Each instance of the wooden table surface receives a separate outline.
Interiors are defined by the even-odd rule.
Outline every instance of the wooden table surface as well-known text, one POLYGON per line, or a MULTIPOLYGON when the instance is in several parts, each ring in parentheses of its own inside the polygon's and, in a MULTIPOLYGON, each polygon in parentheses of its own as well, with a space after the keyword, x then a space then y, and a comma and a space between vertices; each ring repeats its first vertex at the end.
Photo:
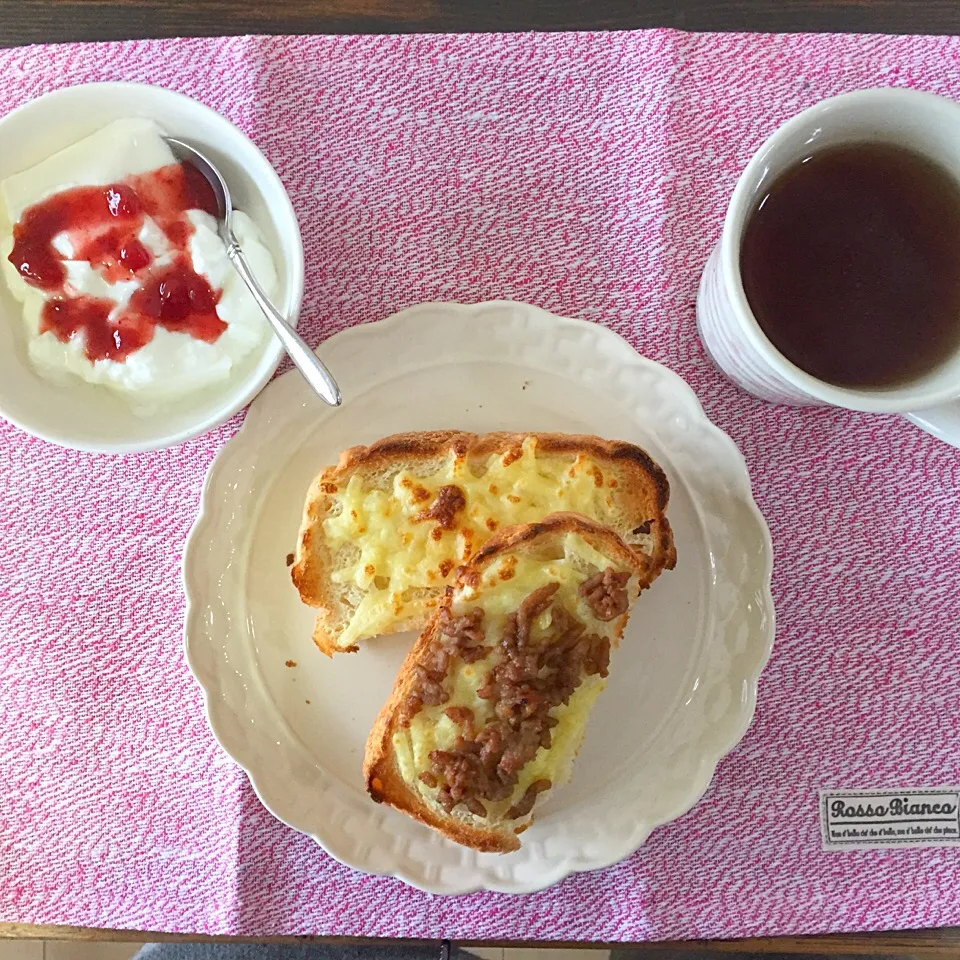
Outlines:
POLYGON ((335 33, 627 29, 663 26, 694 30, 891 32, 896 33, 960 33, 960 4, 955 0, 0 0, 0 45, 58 41, 261 33, 335 33))
MULTIPOLYGON (((0 47, 45 42, 260 33, 283 34, 326 33, 382 33, 632 29, 659 27, 712 31, 814 31, 960 34, 960 0, 268 0, 0 0, 0 47)), ((647 960, 692 960, 696 957, 738 956, 787 954, 792 957, 856 956, 960 958, 960 928, 839 936, 629 945, 647 960)), ((0 923, 0 938, 110 940, 198 939, 152 933, 0 923)), ((304 938, 285 938, 294 943, 304 938)))

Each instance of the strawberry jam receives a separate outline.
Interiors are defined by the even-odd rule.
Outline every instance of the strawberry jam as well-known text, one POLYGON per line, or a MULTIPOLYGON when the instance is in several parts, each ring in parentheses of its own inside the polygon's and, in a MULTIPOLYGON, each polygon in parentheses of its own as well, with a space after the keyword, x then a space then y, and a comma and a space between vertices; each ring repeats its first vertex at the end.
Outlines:
POLYGON ((214 342, 226 327, 215 311, 222 291, 214 290, 203 276, 193 270, 187 244, 194 231, 186 211, 197 209, 217 216, 216 200, 211 187, 195 167, 177 163, 106 186, 72 188, 53 195, 26 209, 13 229, 14 246, 9 259, 26 283, 51 295, 43 307, 40 332, 51 331, 62 343, 83 332, 85 353, 89 361, 106 360, 123 361, 129 354, 150 342, 158 325, 172 331, 185 333, 207 342, 214 342), (88 262, 109 283, 135 280, 139 287, 121 309, 110 300, 77 294, 69 285, 64 256, 53 243, 59 235, 65 235, 73 251, 71 260, 88 262), (171 249, 158 261, 138 237, 148 216, 163 232, 171 249))

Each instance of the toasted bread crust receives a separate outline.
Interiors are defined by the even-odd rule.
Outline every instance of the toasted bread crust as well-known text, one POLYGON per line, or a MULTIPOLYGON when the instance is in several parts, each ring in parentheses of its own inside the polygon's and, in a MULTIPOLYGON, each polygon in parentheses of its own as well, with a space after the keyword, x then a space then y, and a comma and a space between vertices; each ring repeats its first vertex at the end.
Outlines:
MULTIPOLYGON (((439 629, 440 614, 438 609, 404 660, 390 697, 380 712, 367 741, 363 769, 367 790, 374 801, 388 804, 438 831, 449 839, 482 852, 508 852, 520 848, 518 837, 532 822, 532 816, 513 827, 509 823, 498 828, 481 826, 475 818, 449 816, 425 803, 420 793, 403 779, 397 766, 392 742, 404 704, 416 680, 414 668, 426 655, 439 629)), ((575 532, 606 556, 629 568, 640 578, 647 570, 638 561, 637 553, 625 544, 612 530, 577 514, 567 512, 552 514, 541 522, 505 528, 483 547, 468 564, 458 568, 453 586, 448 587, 441 608, 449 608, 455 589, 477 583, 485 570, 503 556, 534 549, 546 540, 575 532)), ((615 644, 621 637, 629 614, 625 613, 615 621, 615 644)))
MULTIPOLYGON (((367 446, 355 446, 342 452, 338 464, 324 469, 313 481, 307 493, 294 564, 290 573, 304 603, 319 609, 313 640, 324 654, 356 651, 358 646, 342 647, 337 643, 338 630, 331 613, 335 608, 329 577, 329 556, 324 543, 322 524, 335 499, 337 489, 344 480, 357 472, 371 476, 399 463, 408 469, 452 452, 458 457, 484 460, 493 454, 519 450, 527 438, 535 437, 538 455, 585 455, 599 464, 630 472, 629 482, 621 485, 617 494, 636 516, 637 522, 654 521, 657 538, 651 554, 640 553, 648 567, 641 588, 648 586, 665 569, 672 569, 677 559, 672 530, 664 512, 669 501, 669 484, 660 466, 640 447, 621 441, 612 441, 589 435, 549 433, 518 433, 498 432, 480 435, 459 430, 402 433, 383 438, 367 446)), ((422 628, 425 622, 421 617, 396 622, 395 632, 422 628)))

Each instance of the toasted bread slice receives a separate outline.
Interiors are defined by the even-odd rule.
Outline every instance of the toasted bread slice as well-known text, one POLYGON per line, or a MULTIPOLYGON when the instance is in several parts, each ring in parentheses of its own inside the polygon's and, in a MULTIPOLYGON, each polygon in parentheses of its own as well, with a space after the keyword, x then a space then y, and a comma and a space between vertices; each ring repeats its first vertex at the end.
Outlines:
POLYGON ((315 479, 307 494, 291 576, 304 602, 318 609, 313 639, 325 654, 354 650, 363 639, 404 630, 422 629, 440 601, 457 565, 464 563, 498 531, 515 524, 535 522, 556 511, 573 511, 611 527, 637 554, 642 567, 641 588, 675 563, 673 536, 665 514, 670 489, 662 470, 645 451, 631 444, 582 435, 497 433, 484 435, 443 431, 397 435, 343 452, 337 466, 327 468, 315 479))
POLYGON ((568 779, 593 703, 604 686, 611 647, 616 647, 648 569, 646 562, 610 529, 572 513, 559 513, 536 523, 508 528, 492 539, 467 565, 459 569, 440 606, 406 658, 390 698, 379 715, 366 745, 364 773, 369 794, 439 831, 450 839, 483 852, 506 852, 519 848, 518 835, 530 825, 537 797, 568 779))

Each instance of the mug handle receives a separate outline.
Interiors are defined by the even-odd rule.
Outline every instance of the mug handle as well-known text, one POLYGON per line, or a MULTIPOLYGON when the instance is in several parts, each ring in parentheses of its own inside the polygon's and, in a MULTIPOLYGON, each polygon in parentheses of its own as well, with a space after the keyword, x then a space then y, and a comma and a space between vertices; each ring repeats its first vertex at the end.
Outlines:
POLYGON ((960 449, 960 399, 943 405, 905 414, 906 418, 922 429, 943 441, 955 447, 960 449))

